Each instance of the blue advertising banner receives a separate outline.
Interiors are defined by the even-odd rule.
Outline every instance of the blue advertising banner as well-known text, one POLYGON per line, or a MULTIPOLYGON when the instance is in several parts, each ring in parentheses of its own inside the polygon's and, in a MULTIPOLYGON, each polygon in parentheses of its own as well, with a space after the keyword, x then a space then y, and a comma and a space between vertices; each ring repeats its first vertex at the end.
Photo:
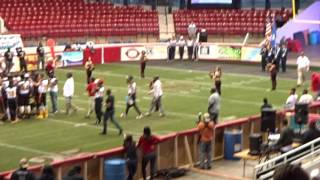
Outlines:
POLYGON ((63 52, 62 54, 62 58, 63 66, 69 66, 82 65, 83 59, 83 52, 81 51, 72 51, 68 52, 63 52))

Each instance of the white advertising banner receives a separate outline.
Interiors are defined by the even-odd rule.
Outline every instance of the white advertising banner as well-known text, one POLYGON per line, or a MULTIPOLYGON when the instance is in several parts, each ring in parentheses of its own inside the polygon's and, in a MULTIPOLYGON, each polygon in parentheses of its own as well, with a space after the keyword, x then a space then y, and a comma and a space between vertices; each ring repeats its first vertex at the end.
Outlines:
POLYGON ((20 34, 10 34, 8 35, 0 35, 0 53, 2 56, 9 47, 13 53, 14 52, 17 47, 23 47, 23 43, 20 34))
POLYGON ((143 51, 147 51, 146 52, 148 59, 153 60, 167 59, 167 46, 163 44, 164 45, 161 44, 157 45, 143 45, 131 46, 125 47, 127 46, 121 47, 121 60, 124 61, 137 61, 140 59, 142 50, 143 51))

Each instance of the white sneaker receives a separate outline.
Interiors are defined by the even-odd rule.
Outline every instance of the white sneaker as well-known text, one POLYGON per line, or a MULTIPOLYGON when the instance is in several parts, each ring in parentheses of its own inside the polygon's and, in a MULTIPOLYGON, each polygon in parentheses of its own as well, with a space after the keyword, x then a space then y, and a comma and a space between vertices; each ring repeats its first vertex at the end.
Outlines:
POLYGON ((150 113, 148 112, 144 114, 146 115, 144 116, 150 116, 150 113))
POLYGON ((137 116, 136 115, 136 119, 140 119, 144 116, 141 114, 137 116))
POLYGON ((126 117, 124 113, 121 113, 120 116, 121 118, 125 118, 126 117))

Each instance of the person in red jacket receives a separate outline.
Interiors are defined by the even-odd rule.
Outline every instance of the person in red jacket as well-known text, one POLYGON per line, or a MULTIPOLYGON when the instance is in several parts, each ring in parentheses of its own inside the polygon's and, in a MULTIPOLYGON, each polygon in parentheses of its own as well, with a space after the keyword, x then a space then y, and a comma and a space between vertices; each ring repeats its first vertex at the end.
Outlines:
POLYGON ((153 178, 155 174, 155 168, 157 155, 156 154, 156 147, 155 149, 156 144, 160 141, 157 137, 151 134, 151 130, 150 127, 146 126, 143 131, 143 135, 140 138, 137 147, 141 149, 142 153, 142 171, 143 179, 146 180, 146 168, 150 160, 150 180, 153 180, 153 178))
POLYGON ((94 109, 95 105, 95 100, 94 100, 97 84, 95 83, 95 79, 96 78, 92 77, 91 76, 90 81, 88 85, 87 83, 86 90, 88 93, 89 100, 88 101, 89 106, 88 107, 88 111, 86 117, 87 118, 89 118, 94 109))

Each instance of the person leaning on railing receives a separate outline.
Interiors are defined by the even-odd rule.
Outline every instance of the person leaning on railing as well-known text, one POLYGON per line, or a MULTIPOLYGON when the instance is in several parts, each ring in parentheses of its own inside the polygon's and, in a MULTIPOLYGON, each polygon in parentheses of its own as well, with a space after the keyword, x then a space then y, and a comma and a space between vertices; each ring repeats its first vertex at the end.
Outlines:
POLYGON ((145 127, 143 131, 143 135, 140 138, 137 147, 142 149, 142 171, 143 179, 146 180, 146 168, 150 160, 150 180, 153 180, 154 174, 155 176, 156 169, 155 164, 156 166, 156 161, 157 157, 155 145, 159 143, 160 139, 155 136, 151 134, 151 130, 149 126, 145 127))

